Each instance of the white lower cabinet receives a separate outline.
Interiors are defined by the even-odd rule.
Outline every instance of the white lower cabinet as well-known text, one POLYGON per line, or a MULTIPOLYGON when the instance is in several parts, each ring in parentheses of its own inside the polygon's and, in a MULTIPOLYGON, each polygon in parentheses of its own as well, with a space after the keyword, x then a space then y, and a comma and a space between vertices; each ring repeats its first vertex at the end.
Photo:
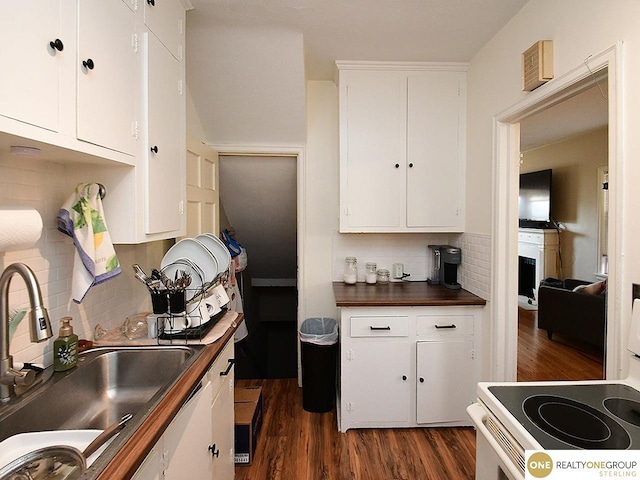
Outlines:
POLYGON ((471 424, 465 408, 475 401, 475 393, 480 371, 479 339, 475 333, 481 331, 482 306, 448 306, 443 307, 366 307, 342 308, 341 315, 340 333, 339 428, 343 432, 351 428, 438 426, 459 426, 471 424))
POLYGON ((137 480, 181 480, 187 478, 222 480, 232 480, 235 474, 234 445, 234 342, 231 338, 211 368, 203 378, 199 387, 178 413, 137 471, 133 478, 137 480))
POLYGON ((378 426, 391 425, 408 421, 410 417, 409 410, 409 400, 411 392, 409 375, 411 370, 410 355, 405 341, 362 341, 353 344, 347 355, 350 370, 360 372, 351 378, 349 384, 345 386, 344 394, 349 400, 346 405, 347 413, 352 422, 361 424, 374 423, 378 426))
POLYGON ((212 478, 212 456, 208 449, 212 433, 210 429, 202 428, 202 425, 210 425, 212 416, 211 409, 211 397, 212 385, 209 379, 206 379, 206 383, 183 407, 163 435, 165 462, 164 479, 203 478, 212 478))
POLYGON ((476 400, 476 382, 473 338, 458 338, 450 340, 442 340, 420 341, 416 343, 417 390, 416 419, 417 423, 424 424, 461 421, 461 413, 466 411, 467 406, 476 400))

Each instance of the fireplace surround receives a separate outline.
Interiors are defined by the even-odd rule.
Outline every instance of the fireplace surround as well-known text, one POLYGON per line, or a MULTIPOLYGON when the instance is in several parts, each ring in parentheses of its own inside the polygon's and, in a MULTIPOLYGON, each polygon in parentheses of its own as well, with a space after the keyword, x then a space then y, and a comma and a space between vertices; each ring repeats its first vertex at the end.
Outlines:
POLYGON ((520 228, 518 236, 519 276, 519 298, 525 301, 529 305, 535 305, 537 289, 543 279, 549 277, 558 278, 559 251, 558 232, 554 229, 538 229, 520 228))

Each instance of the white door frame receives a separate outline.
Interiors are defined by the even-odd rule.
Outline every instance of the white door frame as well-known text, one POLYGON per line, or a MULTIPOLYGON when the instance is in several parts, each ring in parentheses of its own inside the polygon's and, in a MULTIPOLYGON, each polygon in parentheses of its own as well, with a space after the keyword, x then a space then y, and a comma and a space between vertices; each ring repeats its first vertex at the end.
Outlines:
POLYGON ((599 72, 608 69, 608 99, 609 111, 608 148, 610 180, 610 227, 608 234, 609 256, 609 268, 606 345, 606 379, 620 378, 622 374, 622 357, 624 350, 624 341, 621 330, 622 301, 620 297, 622 273, 619 258, 622 251, 622 177, 622 85, 622 44, 618 43, 598 55, 589 57, 584 63, 528 94, 526 98, 494 117, 493 190, 491 301, 491 323, 490 374, 493 381, 515 381, 517 377, 517 344, 518 340, 517 309, 518 189, 520 150, 520 121, 525 118, 577 94, 594 83, 590 81, 599 72))

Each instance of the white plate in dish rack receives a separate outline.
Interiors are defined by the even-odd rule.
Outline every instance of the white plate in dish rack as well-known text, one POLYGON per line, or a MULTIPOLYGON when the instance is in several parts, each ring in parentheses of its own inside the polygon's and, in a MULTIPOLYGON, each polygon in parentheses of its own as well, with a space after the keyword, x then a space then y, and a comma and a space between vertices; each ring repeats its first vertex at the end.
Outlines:
POLYGON ((198 266, 202 271, 204 275, 202 282, 205 284, 212 282, 216 279, 218 271, 218 263, 216 259, 206 247, 200 241, 190 238, 185 238, 177 243, 169 249, 163 258, 161 264, 162 269, 182 258, 187 258, 198 266))
POLYGON ((231 257, 229 251, 223 242, 216 236, 210 233, 204 233, 194 238, 204 244, 207 249, 209 249, 212 254, 216 259, 218 263, 218 275, 225 272, 230 267, 231 257))

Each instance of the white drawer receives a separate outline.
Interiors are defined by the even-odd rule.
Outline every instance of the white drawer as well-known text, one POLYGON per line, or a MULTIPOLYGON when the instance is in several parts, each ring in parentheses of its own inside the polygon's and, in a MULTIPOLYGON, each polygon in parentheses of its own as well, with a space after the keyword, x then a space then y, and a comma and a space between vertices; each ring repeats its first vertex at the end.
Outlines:
POLYGON ((419 336, 430 336, 457 335, 473 335, 474 331, 474 315, 418 315, 416 321, 416 334, 419 336))
POLYGON ((404 337, 408 336, 408 316, 350 316, 350 323, 351 330, 350 337, 404 337))

